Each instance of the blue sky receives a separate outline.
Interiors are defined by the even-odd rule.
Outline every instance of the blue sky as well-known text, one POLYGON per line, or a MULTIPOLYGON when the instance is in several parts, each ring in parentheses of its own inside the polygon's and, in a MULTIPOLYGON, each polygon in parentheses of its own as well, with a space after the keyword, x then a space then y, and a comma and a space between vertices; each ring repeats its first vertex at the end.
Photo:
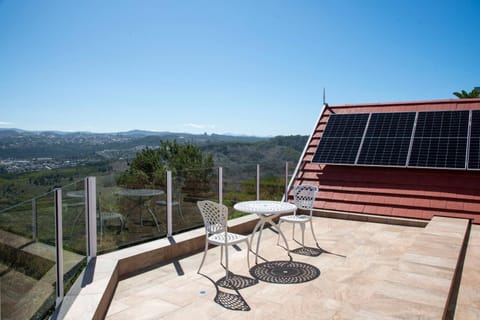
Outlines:
POLYGON ((244 1, 81 0, 0 0, 0 128, 16 127, 21 129, 108 132, 136 129, 196 133, 227 133, 266 136, 300 134, 309 135, 321 110, 324 87, 328 104, 343 104, 455 98, 451 92, 480 86, 480 1, 393 1, 388 0, 244 1))

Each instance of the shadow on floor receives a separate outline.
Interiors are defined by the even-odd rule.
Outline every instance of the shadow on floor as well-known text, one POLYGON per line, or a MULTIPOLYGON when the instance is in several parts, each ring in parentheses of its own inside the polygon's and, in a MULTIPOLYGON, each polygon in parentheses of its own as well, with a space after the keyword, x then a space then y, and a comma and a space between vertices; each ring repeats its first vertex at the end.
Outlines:
POLYGON ((216 290, 216 295, 214 299, 215 302, 226 309, 240 311, 250 311, 251 309, 247 302, 240 293, 239 290, 245 288, 252 286, 258 283, 257 279, 235 274, 229 271, 228 277, 223 277, 219 280, 215 281, 206 275, 202 273, 198 273, 211 281, 214 286, 216 290), (233 290, 233 293, 222 290, 220 288, 226 289, 233 290))
MULTIPOLYGON (((321 255, 322 254, 329 254, 341 257, 346 258, 346 256, 327 251, 319 246, 315 247, 309 247, 305 246, 304 248, 303 246, 298 248, 291 250, 291 252, 297 254, 306 256, 317 257, 321 255)), ((301 245, 297 240, 296 242, 301 245)))
POLYGON ((262 263, 253 266, 250 270, 250 274, 256 279, 266 282, 278 284, 293 284, 306 282, 314 280, 320 276, 320 270, 314 266, 306 263, 295 261, 270 261, 262 263))

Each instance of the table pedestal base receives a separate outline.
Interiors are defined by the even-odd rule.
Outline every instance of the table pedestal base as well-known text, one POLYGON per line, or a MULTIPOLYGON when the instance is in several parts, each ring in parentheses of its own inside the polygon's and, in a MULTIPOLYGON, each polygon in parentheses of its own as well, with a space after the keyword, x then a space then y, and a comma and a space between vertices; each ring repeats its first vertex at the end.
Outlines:
POLYGON ((257 241, 255 256, 255 264, 258 264, 259 242, 260 244, 263 228, 264 230, 264 226, 267 222, 273 227, 274 227, 284 240, 287 251, 290 261, 293 261, 290 251, 287 240, 283 233, 276 223, 272 220, 278 215, 273 214, 271 215, 263 215, 261 216, 252 233, 249 246, 249 251, 251 251, 251 247, 253 243, 255 235, 259 228, 261 228, 260 229, 257 241))

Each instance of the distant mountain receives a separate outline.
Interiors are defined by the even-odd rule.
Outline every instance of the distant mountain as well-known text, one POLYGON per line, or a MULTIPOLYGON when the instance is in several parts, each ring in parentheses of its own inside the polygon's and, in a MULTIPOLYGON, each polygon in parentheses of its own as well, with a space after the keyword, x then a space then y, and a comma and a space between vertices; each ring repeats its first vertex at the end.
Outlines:
MULTIPOLYGON (((278 136, 270 138, 211 134, 194 134, 135 130, 127 132, 110 133, 64 132, 49 131, 37 132, 13 129, 0 129, 0 174, 48 170, 66 167, 75 167, 95 163, 117 163, 121 160, 128 160, 134 158, 138 152, 146 148, 157 148, 162 140, 175 140, 180 143, 186 142, 198 145, 202 151, 212 155, 216 165, 228 168, 239 164, 246 165, 254 165, 258 163, 278 163, 284 161, 297 162, 308 138, 307 136, 278 136)), ((276 167, 270 170, 284 170, 276 167)), ((267 173, 264 168, 263 174, 267 173)))
POLYGON ((212 154, 217 165, 221 165, 226 167, 239 164, 266 163, 272 163, 280 161, 290 161, 297 162, 307 142, 308 136, 294 135, 296 136, 278 136, 271 138, 253 142, 218 142, 207 144, 201 146, 202 151, 212 154))
POLYGON ((24 131, 25 130, 16 129, 12 129, 8 128, 6 129, 0 128, 0 137, 7 136, 15 136, 23 133, 24 131))
POLYGON ((128 131, 115 133, 118 135, 133 136, 162 136, 170 134, 170 132, 159 132, 155 131, 137 130, 132 130, 128 131))
POLYGON ((146 147, 158 147, 161 140, 172 140, 183 141, 199 145, 203 145, 218 142, 254 142, 266 140, 269 138, 242 136, 196 134, 134 130, 125 132, 109 133, 75 132, 49 131, 29 131, 11 128, 9 129, 0 129, 0 159, 28 159, 46 157, 69 159, 77 159, 94 158, 100 155, 102 158, 114 156, 131 157, 139 150, 146 147))

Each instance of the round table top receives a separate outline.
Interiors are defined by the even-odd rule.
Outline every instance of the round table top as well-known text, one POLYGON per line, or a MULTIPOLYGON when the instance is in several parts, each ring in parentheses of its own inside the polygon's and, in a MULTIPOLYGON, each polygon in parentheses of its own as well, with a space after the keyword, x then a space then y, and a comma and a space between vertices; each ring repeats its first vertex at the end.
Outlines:
POLYGON ((292 212, 297 208, 294 204, 287 202, 276 201, 264 200, 257 200, 255 201, 250 201, 240 202, 234 205, 234 209, 239 211, 248 213, 265 214, 280 214, 292 212))
POLYGON ((160 195, 164 194, 164 191, 156 189, 124 189, 119 191, 115 194, 122 196, 145 197, 151 197, 160 195))

